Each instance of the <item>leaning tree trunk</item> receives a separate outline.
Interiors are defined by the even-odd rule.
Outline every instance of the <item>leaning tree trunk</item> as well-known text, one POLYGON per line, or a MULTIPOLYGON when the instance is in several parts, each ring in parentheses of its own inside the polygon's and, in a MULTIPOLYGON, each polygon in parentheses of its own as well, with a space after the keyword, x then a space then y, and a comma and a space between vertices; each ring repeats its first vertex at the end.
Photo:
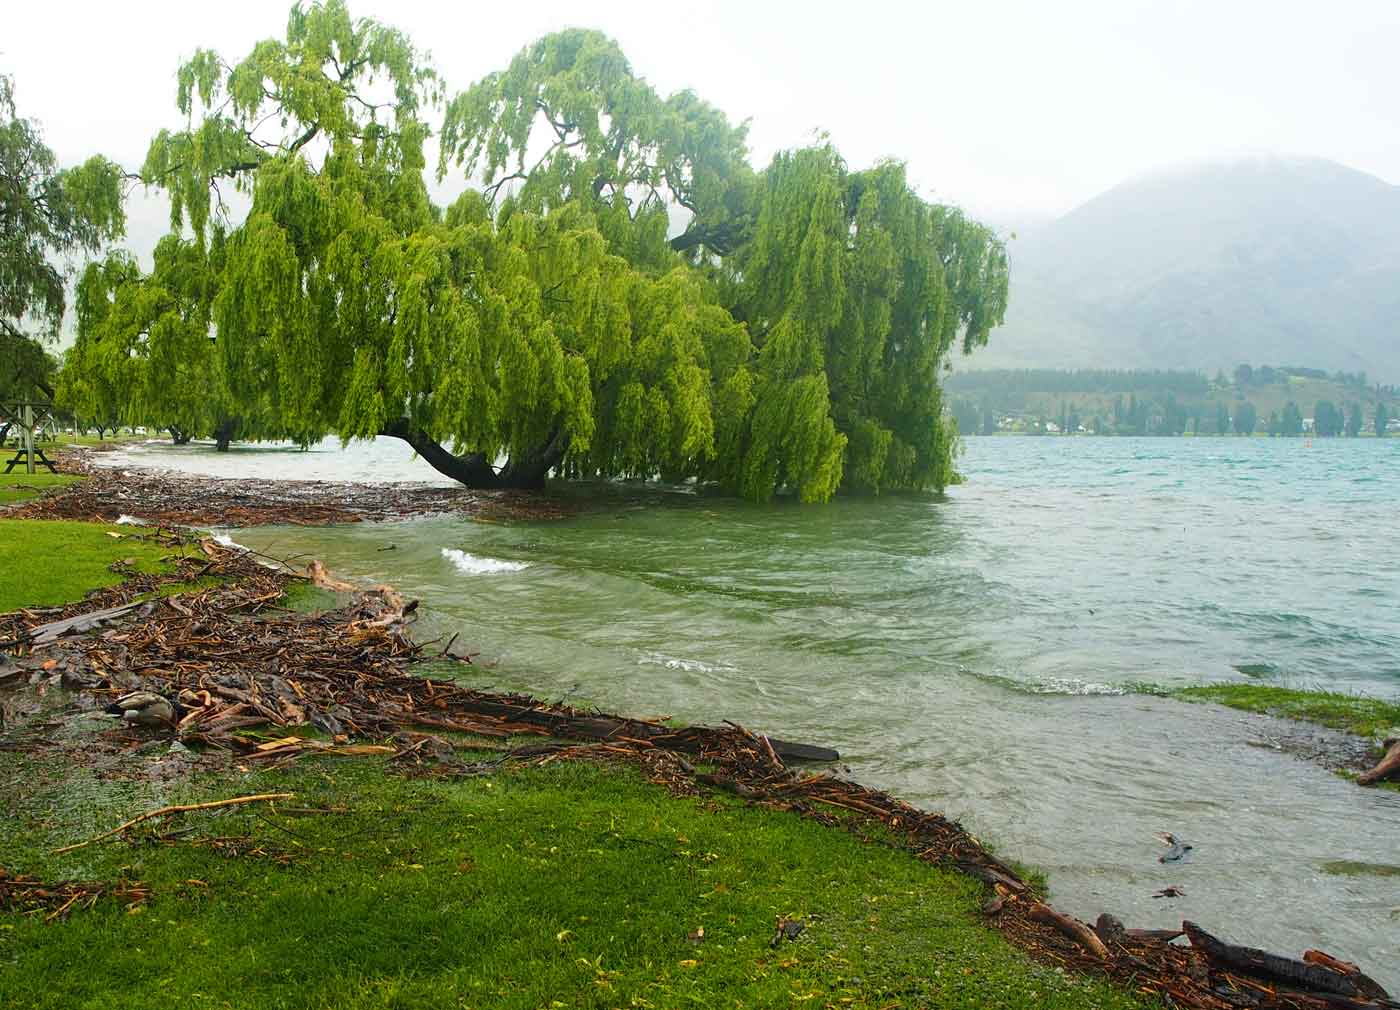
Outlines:
POLYGON ((384 427, 380 434, 405 440, 423 460, 440 473, 472 489, 543 489, 547 474, 562 461, 567 451, 569 437, 557 429, 546 445, 519 458, 512 457, 502 469, 497 471, 485 454, 480 452, 454 455, 421 429, 403 419, 384 427))

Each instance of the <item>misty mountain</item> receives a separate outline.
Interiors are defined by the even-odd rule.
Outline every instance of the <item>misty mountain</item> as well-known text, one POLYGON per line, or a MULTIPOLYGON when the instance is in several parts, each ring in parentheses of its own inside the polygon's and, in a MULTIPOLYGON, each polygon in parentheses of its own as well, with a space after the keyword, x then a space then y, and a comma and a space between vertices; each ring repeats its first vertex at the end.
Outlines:
POLYGON ((1260 157, 1174 170, 1122 184, 1011 243, 1012 287, 1006 326, 992 332, 990 346, 962 363, 963 368, 1021 367, 1230 369, 1240 362, 1270 362, 1366 373, 1374 380, 1400 382, 1400 187, 1329 161, 1310 158, 1260 157))

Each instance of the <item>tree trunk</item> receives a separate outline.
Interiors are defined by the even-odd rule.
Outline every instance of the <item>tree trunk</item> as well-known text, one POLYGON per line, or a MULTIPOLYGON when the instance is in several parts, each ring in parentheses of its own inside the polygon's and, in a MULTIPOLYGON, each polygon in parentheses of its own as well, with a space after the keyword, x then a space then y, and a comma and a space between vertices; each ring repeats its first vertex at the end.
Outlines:
POLYGON ((543 448, 532 452, 518 460, 513 456, 499 475, 503 486, 543 491, 547 474, 561 463, 568 450, 569 436, 556 428, 549 441, 543 448))
POLYGON ((405 440, 423 460, 440 473, 472 489, 500 489, 505 488, 542 490, 548 472, 560 463, 567 451, 568 437, 557 431, 544 447, 518 460, 513 458, 498 472, 484 454, 480 452, 454 455, 425 432, 402 419, 385 427, 380 434, 405 440))
POLYGON ((225 419, 219 423, 214 433, 216 442, 216 452, 228 452, 232 438, 235 432, 236 424, 234 420, 225 419))

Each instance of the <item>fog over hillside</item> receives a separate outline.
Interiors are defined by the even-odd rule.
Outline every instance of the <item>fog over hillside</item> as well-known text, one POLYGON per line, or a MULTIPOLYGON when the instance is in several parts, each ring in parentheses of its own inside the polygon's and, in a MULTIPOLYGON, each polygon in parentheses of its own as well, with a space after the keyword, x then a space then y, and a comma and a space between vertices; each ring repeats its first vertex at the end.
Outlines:
POLYGON ((1382 381, 1400 381, 1400 187, 1321 158, 1265 156, 1181 167, 1121 184, 1056 220, 1011 240, 1012 291, 1006 326, 992 333, 990 347, 959 363, 964 368, 1017 367, 1099 367, 1228 369, 1241 362, 1276 362, 1366 373, 1382 381))

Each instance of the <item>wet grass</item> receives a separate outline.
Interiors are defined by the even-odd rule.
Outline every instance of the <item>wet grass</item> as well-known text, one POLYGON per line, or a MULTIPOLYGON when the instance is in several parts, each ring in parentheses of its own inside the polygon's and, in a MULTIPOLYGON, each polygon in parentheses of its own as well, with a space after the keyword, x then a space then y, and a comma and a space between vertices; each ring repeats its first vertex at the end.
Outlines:
POLYGON ((959 874, 930 868, 903 854, 786 814, 751 809, 728 799, 671 799, 630 769, 564 763, 451 782, 392 779, 373 761, 304 761, 284 771, 213 776, 164 788, 147 778, 124 781, 18 754, 0 753, 0 797, 15 827, 0 837, 0 864, 45 878, 139 878, 154 888, 150 904, 130 912, 113 900, 46 925, 41 916, 0 915, 0 1004, 36 1008, 185 1006, 372 1008, 400 1007, 1124 1007, 1142 1005, 1114 989, 1033 965, 979 920, 982 886, 959 874), (155 826, 151 833, 192 827, 186 838, 242 835, 293 856, 288 865, 255 856, 230 858, 190 845, 108 843, 53 857, 51 849, 98 833, 141 810, 169 802, 279 790, 298 794, 279 808, 237 808, 155 826), (769 948, 776 915, 803 919, 807 928, 796 941, 769 948), (341 811, 297 816, 291 807, 341 811))
POLYGON ((0 474, 0 505, 25 501, 37 497, 50 490, 67 486, 79 482, 86 478, 70 474, 52 474, 45 471, 31 475, 18 468, 7 474, 0 474))
POLYGON ((108 569, 114 561, 131 559, 139 571, 156 572, 167 570, 161 559, 172 552, 169 547, 141 542, 131 535, 131 528, 84 522, 0 519, 0 614, 24 607, 54 606, 81 600, 91 589, 118 584, 124 577, 108 569))
POLYGON ((1258 685, 1232 684, 1191 687, 1170 691, 1169 696, 1188 701, 1216 703, 1237 709, 1308 722, 1378 740, 1392 731, 1400 731, 1400 704, 1367 697, 1320 691, 1308 691, 1258 685))
MULTIPOLYGON (((1320 691, 1309 691, 1266 686, 1240 685, 1212 685, 1168 690, 1158 693, 1185 701, 1215 703, 1241 710, 1312 723, 1367 738, 1375 742, 1377 759, 1383 754, 1382 739, 1400 735, 1400 704, 1362 696, 1320 691)), ((1400 781, 1384 781, 1373 784, 1375 788, 1400 792, 1400 781)), ((1337 773, 1347 778, 1355 778, 1355 772, 1344 770, 1337 773)))
POLYGON ((1323 863, 1320 867, 1324 873, 1340 876, 1363 876, 1400 877, 1400 865, 1380 864, 1349 860, 1337 860, 1323 863))

